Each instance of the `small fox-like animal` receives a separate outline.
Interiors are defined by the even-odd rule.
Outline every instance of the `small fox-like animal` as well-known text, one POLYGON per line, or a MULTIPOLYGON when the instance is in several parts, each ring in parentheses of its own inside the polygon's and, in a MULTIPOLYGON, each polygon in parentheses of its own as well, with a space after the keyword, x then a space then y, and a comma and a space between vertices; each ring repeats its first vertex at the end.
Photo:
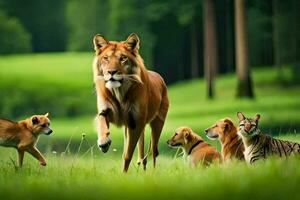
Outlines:
POLYGON ((44 134, 49 135, 53 132, 50 128, 50 121, 48 117, 48 113, 44 115, 34 115, 24 120, 16 122, 9 120, 0 118, 0 146, 9 147, 13 147, 17 149, 18 153, 18 164, 20 168, 23 164, 23 160, 25 151, 29 153, 38 160, 42 166, 46 166, 46 162, 43 156, 35 146, 37 142, 38 138, 40 134, 44 134))

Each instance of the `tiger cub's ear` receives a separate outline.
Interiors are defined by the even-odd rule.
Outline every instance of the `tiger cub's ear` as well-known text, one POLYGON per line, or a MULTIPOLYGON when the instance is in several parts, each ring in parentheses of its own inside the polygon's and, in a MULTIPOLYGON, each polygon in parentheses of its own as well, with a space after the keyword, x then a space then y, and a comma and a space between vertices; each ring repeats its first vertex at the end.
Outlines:
POLYGON ((100 34, 96 34, 98 35, 95 35, 93 39, 94 49, 96 51, 103 47, 104 47, 109 43, 107 39, 101 35, 100 34))
POLYGON ((260 118, 260 114, 256 114, 254 118, 255 121, 258 121, 260 118))
POLYGON ((237 116, 240 122, 241 121, 245 119, 245 117, 241 112, 237 112, 237 116))

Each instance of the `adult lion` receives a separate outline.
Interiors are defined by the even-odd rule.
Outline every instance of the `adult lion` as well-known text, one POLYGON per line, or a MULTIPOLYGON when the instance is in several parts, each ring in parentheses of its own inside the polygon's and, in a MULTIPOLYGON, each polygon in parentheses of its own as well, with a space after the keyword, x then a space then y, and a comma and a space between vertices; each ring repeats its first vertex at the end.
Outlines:
POLYGON ((119 126, 125 125, 124 142, 124 149, 123 156, 124 162, 123 171, 126 172, 131 161, 136 144, 138 143, 138 159, 139 163, 143 163, 144 169, 146 168, 147 158, 147 154, 144 158, 144 130, 147 123, 150 123, 151 131, 151 139, 149 149, 153 156, 153 165, 155 166, 158 153, 158 143, 167 113, 169 105, 167 94, 167 89, 163 79, 158 73, 147 70, 144 65, 143 60, 139 54, 140 41, 137 35, 133 33, 124 41, 117 42, 115 41, 109 41, 99 34, 96 35, 93 40, 95 52, 95 56, 93 66, 94 81, 97 93, 97 102, 98 114, 96 118, 97 124, 98 139, 97 142, 99 147, 104 153, 108 151, 111 143, 109 128, 109 122, 113 123, 119 126))

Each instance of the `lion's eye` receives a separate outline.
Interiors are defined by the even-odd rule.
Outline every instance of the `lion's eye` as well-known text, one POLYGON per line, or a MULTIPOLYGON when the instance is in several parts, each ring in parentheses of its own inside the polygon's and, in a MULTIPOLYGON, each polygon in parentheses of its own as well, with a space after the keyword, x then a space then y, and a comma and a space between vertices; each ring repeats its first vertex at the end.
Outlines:
POLYGON ((120 57, 120 61, 123 62, 127 61, 127 57, 123 55, 123 56, 120 57))
POLYGON ((103 59, 104 61, 108 61, 108 56, 104 56, 103 59))

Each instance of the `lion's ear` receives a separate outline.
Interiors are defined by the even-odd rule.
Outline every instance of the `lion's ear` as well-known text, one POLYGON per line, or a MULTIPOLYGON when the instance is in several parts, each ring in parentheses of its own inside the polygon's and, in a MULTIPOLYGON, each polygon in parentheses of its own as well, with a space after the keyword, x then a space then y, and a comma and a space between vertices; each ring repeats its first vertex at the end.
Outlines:
POLYGON ((126 44, 127 48, 131 51, 138 51, 139 49, 139 45, 140 41, 138 36, 136 35, 138 34, 132 33, 131 33, 126 40, 126 44))
POLYGON ((93 42, 94 46, 94 50, 96 51, 103 47, 104 47, 109 43, 107 39, 105 39, 102 35, 98 34, 94 36, 93 42))

